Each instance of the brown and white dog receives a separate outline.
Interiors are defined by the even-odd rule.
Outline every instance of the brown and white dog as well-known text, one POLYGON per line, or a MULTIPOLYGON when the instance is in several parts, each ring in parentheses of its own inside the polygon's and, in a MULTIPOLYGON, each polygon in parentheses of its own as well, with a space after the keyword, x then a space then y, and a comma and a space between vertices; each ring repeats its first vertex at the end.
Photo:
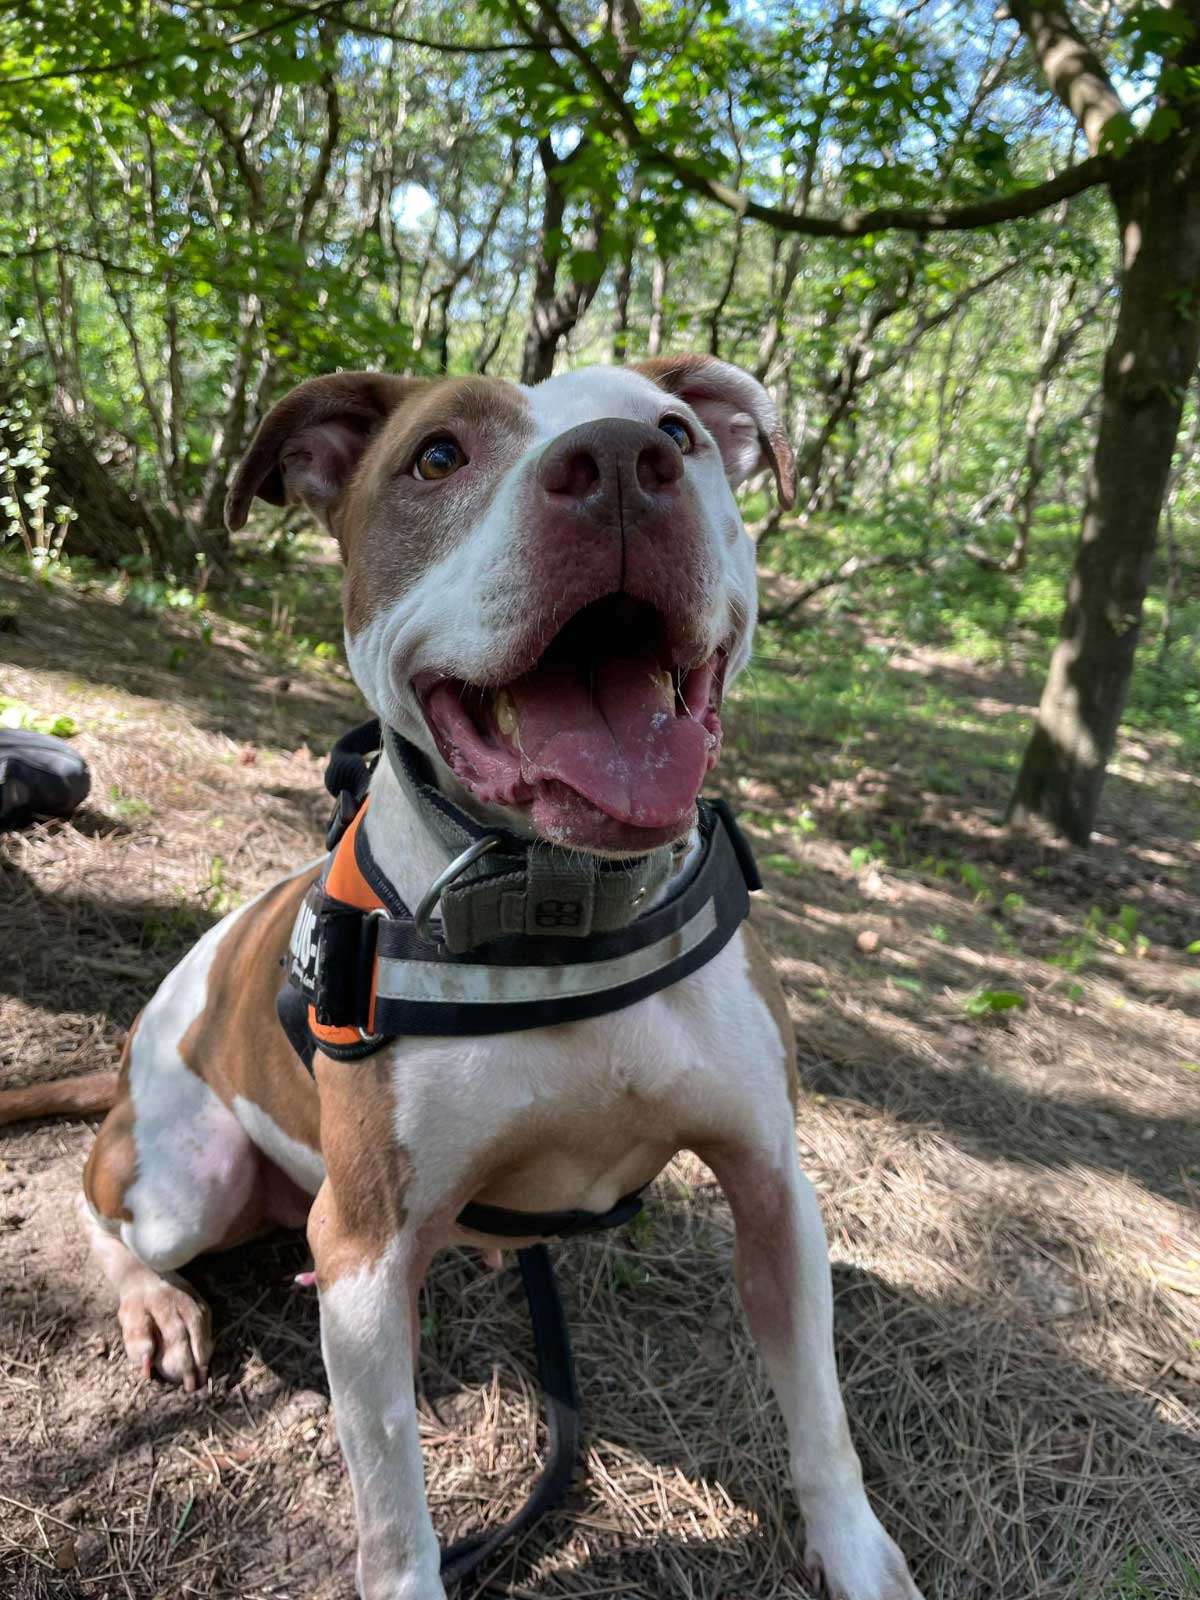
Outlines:
MULTIPOLYGON (((528 1211, 605 1209, 653 1178, 680 1149, 692 1149, 716 1172, 736 1219, 738 1284, 787 1424, 811 1582, 831 1600, 921 1600, 901 1554, 868 1505, 834 1369, 828 1253, 816 1199, 797 1162, 792 1027, 769 961, 745 924, 709 964, 661 992, 601 1018, 470 1039, 400 1038, 363 1062, 317 1058, 310 1078, 275 1019, 281 960, 298 906, 319 869, 315 862, 223 919, 167 978, 130 1033, 114 1104, 84 1173, 87 1228, 116 1293, 126 1350, 136 1366, 193 1389, 204 1380, 212 1346, 206 1310, 175 1269, 275 1223, 307 1224, 320 1296, 322 1346, 359 1524, 358 1584, 365 1600, 442 1600, 438 1547, 425 1501, 414 1394, 413 1303, 431 1256, 446 1243, 513 1244, 464 1233, 454 1221, 467 1201, 528 1211)), ((430 756, 444 792, 481 819, 586 852, 639 854, 693 832, 698 790, 719 749, 721 690, 747 662, 756 607, 754 558, 731 489, 767 466, 788 501, 793 461, 767 393, 741 370, 695 356, 560 375, 530 389, 483 377, 430 381, 349 372, 301 384, 265 418, 230 491, 227 519, 240 529, 253 499, 304 502, 336 535, 344 559, 346 646, 354 676, 377 715, 430 756)), ((448 862, 385 760, 375 770, 365 827, 375 860, 412 907, 448 862)))

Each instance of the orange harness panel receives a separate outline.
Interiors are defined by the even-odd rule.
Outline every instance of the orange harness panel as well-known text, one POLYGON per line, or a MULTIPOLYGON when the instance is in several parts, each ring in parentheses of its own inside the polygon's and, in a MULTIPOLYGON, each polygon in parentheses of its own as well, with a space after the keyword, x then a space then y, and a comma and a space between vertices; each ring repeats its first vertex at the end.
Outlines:
MULTIPOLYGON (((332 897, 364 911, 387 909, 372 888, 359 867, 355 846, 359 828, 366 814, 370 802, 369 795, 359 809, 334 850, 324 882, 325 892, 332 897)), ((309 1028, 316 1041, 342 1047, 360 1045, 362 1037, 356 1027, 340 1027, 322 1024, 317 1019, 315 1006, 310 1004, 308 1011, 309 1028)), ((377 969, 372 971, 369 1031, 373 1029, 377 969)))

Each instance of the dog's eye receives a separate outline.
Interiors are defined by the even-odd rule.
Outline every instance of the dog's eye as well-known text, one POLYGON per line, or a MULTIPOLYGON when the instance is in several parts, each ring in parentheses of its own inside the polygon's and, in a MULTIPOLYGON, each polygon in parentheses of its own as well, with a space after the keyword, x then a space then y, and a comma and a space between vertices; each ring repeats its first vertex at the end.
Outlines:
POLYGON ((668 415, 662 418, 658 425, 659 429, 668 435, 683 454, 690 453, 693 448, 693 439, 690 431, 686 424, 678 416, 668 415))
POLYGON ((465 454, 455 440, 449 437, 441 437, 431 441, 424 446, 417 457, 413 470, 416 477, 426 481, 443 479, 451 475, 465 465, 467 460, 465 454))

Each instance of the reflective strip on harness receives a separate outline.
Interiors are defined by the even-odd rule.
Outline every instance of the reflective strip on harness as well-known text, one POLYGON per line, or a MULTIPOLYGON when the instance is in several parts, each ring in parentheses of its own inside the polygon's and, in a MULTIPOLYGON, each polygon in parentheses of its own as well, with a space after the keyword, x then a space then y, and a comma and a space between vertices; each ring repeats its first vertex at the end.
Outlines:
POLYGON ((698 860, 660 903, 619 930, 592 933, 587 940, 520 935, 490 941, 485 962, 476 954, 451 952, 441 940, 423 933, 374 862, 362 823, 369 798, 335 849, 324 881, 313 886, 295 924, 288 981, 305 996, 312 1044, 337 1060, 362 1059, 393 1038, 410 1035, 457 1036, 507 1032, 580 1020, 624 1008, 681 980, 710 961, 735 933, 749 910, 749 889, 758 886, 752 859, 730 811, 720 801, 699 803, 700 849, 698 860))
POLYGON ((380 957, 376 969, 376 997, 382 1000, 453 1003, 462 1005, 509 1004, 595 994, 638 981, 686 957, 718 928, 715 906, 711 898, 679 929, 638 951, 604 960, 564 965, 512 966, 469 963, 447 964, 380 957))

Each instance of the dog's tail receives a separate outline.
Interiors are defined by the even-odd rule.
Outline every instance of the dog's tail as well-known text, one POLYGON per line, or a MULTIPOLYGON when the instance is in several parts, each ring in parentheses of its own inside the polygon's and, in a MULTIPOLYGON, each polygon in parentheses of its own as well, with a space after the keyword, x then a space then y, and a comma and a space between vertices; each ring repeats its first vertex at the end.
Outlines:
POLYGON ((82 1076, 0 1091, 0 1125, 36 1118, 59 1115, 88 1115, 106 1111, 114 1105, 117 1096, 118 1076, 117 1071, 101 1071, 82 1076))

